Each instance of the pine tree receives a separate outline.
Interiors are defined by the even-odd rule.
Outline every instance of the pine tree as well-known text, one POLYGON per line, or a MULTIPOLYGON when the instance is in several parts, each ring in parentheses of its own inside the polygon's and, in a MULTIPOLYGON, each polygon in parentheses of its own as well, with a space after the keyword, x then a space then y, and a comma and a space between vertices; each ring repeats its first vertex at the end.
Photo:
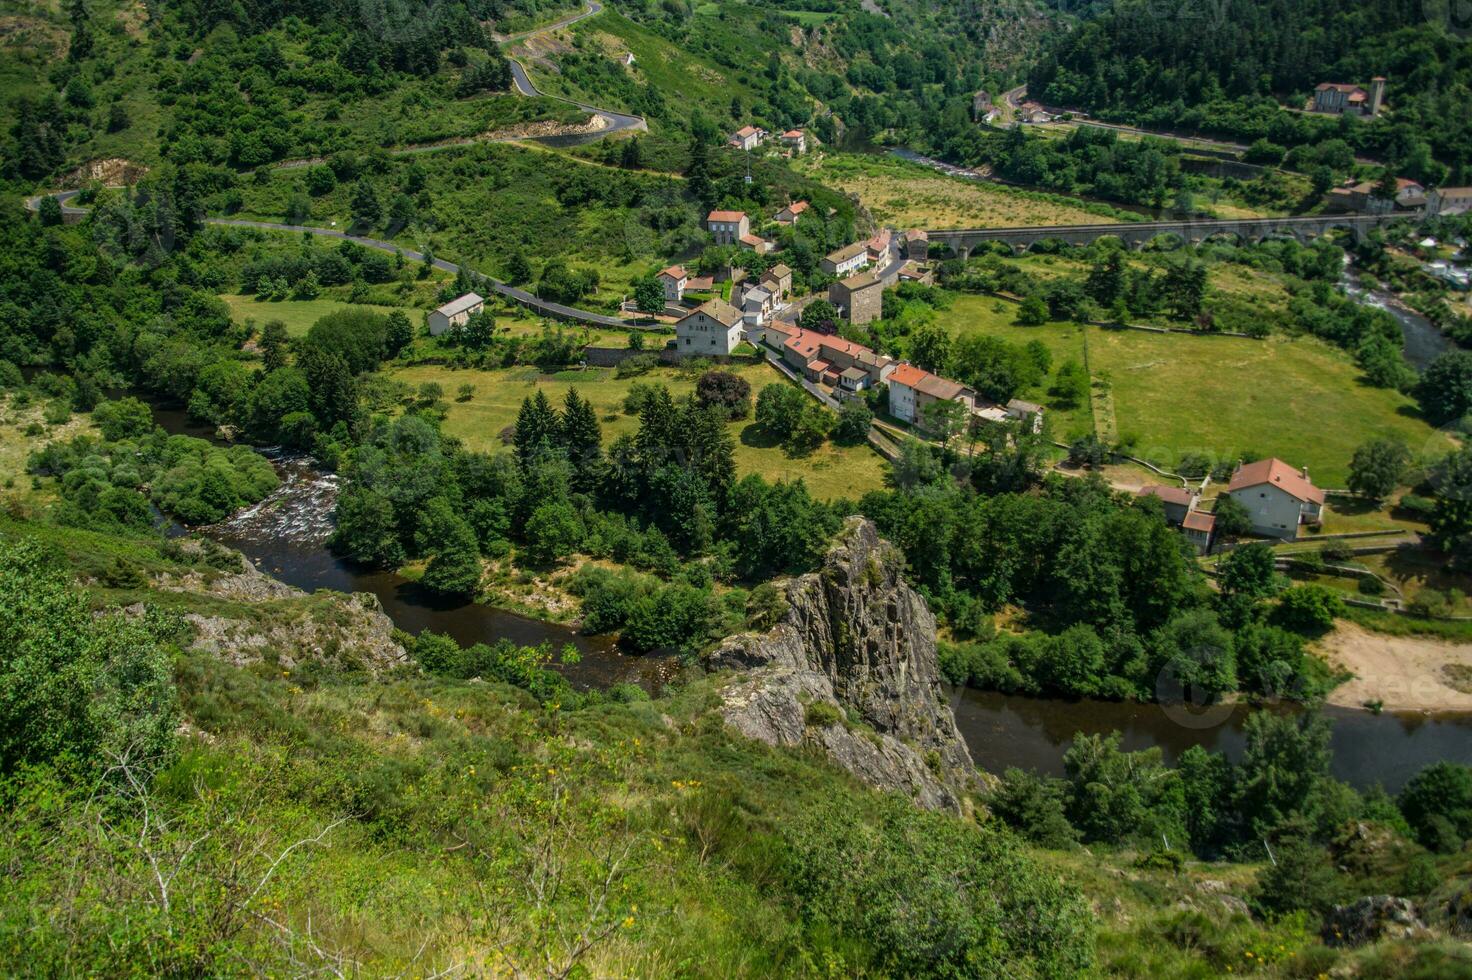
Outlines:
POLYGON ((529 466, 538 458, 554 450, 559 442, 560 421, 543 390, 538 389, 534 396, 524 399, 518 414, 514 442, 515 453, 518 461, 525 468, 529 466))
POLYGON ((382 220, 382 207, 371 183, 364 178, 356 184, 352 194, 350 205, 353 223, 367 227, 375 226, 382 220))
POLYGON ((262 330, 259 345, 262 354, 264 366, 267 372, 273 371, 285 366, 288 335, 284 322, 278 320, 267 321, 262 330))
POLYGON ((566 449, 569 459, 581 474, 587 473, 602 459, 601 442, 601 429, 595 409, 590 401, 582 398, 573 387, 566 394, 561 421, 561 443, 566 449))

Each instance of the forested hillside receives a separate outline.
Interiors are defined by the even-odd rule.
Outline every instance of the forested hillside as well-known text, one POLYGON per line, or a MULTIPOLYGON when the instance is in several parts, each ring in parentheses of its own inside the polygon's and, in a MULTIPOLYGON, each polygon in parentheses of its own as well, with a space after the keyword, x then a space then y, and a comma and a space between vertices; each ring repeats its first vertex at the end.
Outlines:
POLYGON ((1261 137, 1289 146, 1341 137, 1362 153, 1386 160, 1408 175, 1432 182, 1466 183, 1472 176, 1472 50, 1464 25, 1443 19, 1435 5, 1412 0, 1282 0, 1268 4, 1239 0, 1188 0, 1179 4, 1121 0, 1086 9, 1082 23, 1056 36, 1029 75, 1029 95, 1051 105, 1084 109, 1110 119, 1163 128, 1195 129, 1249 141, 1261 137), (1318 83, 1328 81, 1366 85, 1373 75, 1386 75, 1388 113, 1372 121, 1280 112, 1279 104, 1301 109, 1318 83))

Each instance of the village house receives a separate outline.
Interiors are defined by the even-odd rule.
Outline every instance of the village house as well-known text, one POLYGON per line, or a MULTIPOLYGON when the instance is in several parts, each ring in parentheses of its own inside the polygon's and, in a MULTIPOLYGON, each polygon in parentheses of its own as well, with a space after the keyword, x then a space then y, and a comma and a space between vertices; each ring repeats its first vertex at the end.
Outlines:
POLYGON ((831 284, 829 290, 829 300, 851 323, 862 325, 882 316, 882 299, 883 285, 873 271, 865 271, 831 284))
POLYGON ((663 288, 666 303, 677 304, 683 299, 683 295, 689 281, 686 271, 682 266, 674 265, 661 271, 657 276, 663 288))
POLYGON ((957 401, 965 406, 969 414, 975 410, 975 392, 960 383, 940 377, 908 363, 902 363, 893 369, 888 376, 890 414, 907 423, 923 427, 925 423, 924 412, 927 405, 937 401, 957 401))
POLYGON ((774 298, 771 292, 761 285, 753 285, 744 290, 740 301, 744 324, 749 337, 759 337, 759 331, 769 319, 774 308, 774 298))
POLYGON ((1255 534, 1292 540, 1297 538, 1299 524, 1320 522, 1325 503, 1325 493, 1310 482, 1307 474, 1276 458, 1270 458, 1240 465, 1233 474, 1227 488, 1228 494, 1244 506, 1252 522, 1252 529, 1255 534))
POLYGON ((1427 212, 1432 215, 1454 215, 1463 214, 1472 209, 1472 187, 1459 187, 1449 188, 1443 187, 1430 191, 1427 195, 1427 212))
POLYGON ((892 242, 892 234, 889 229, 884 228, 874 234, 865 243, 870 262, 879 262, 888 255, 892 242))
POLYGON ((1358 115, 1372 117, 1378 115, 1383 106, 1386 78, 1378 76, 1371 80, 1371 87, 1368 92, 1363 88, 1354 84, 1324 82, 1315 87, 1311 110, 1317 113, 1358 115))
POLYGON ((714 210, 707 215, 707 228, 718 245, 736 244, 750 233, 749 220, 744 211, 714 210))
POLYGON ((1215 518, 1213 514, 1200 510, 1194 509, 1181 521, 1181 533, 1193 547, 1198 555, 1204 555, 1209 552, 1214 531, 1215 518))
POLYGON ((864 346, 840 337, 774 324, 765 331, 768 344, 774 347, 773 339, 779 339, 783 360, 813 382, 828 385, 847 392, 857 392, 886 380, 894 368, 892 359, 876 353, 864 346))
POLYGON ((471 315, 483 311, 485 299, 472 291, 442 305, 429 313, 427 319, 429 330, 432 336, 438 336, 452 329, 457 329, 465 324, 471 315))
POLYGON ((910 229, 904 233, 903 245, 905 258, 922 262, 928 258, 928 233, 922 229, 910 229))
POLYGON ((820 261, 820 269, 829 276, 845 277, 867 266, 870 262, 869 254, 866 242, 856 242, 831 252, 820 261))
POLYGON ((676 348, 681 356, 730 355, 742 338, 743 314, 724 300, 714 299, 705 303, 676 323, 676 348))
POLYGON ((785 301, 792 291, 792 270, 783 263, 778 263, 760 276, 760 284, 771 292, 778 302, 785 301))
POLYGON ((929 285, 933 280, 934 276, 930 267, 922 265, 914 261, 906 261, 902 265, 898 273, 899 282, 915 282, 929 285))
POLYGON ((749 151, 758 147, 764 142, 768 135, 766 131, 760 128, 747 125, 735 132, 728 140, 728 145, 743 150, 749 151))
POLYGON ((783 145, 795 156, 804 153, 806 149, 806 138, 803 130, 793 129, 781 134, 780 139, 783 145))
POLYGON ((992 101, 987 90, 983 89, 973 92, 971 112, 973 121, 983 121, 993 108, 992 101))
POLYGON ((1328 210, 1338 212, 1384 213, 1394 209, 1407 210, 1416 210, 1428 205, 1427 192, 1421 184, 1406 178, 1397 178, 1397 191, 1393 201, 1388 201, 1376 196, 1377 181, 1350 182, 1329 192, 1327 196, 1328 210))
POLYGON ((760 255, 767 254, 776 249, 775 245, 769 241, 749 232, 739 236, 738 243, 760 255))
POLYGON ((1021 123, 1028 124, 1040 124, 1052 121, 1053 116, 1042 107, 1040 103, 1033 101, 1028 101, 1021 104, 1018 118, 1021 123))
POLYGON ((775 215, 775 219, 779 224, 788 225, 796 225, 801 215, 810 209, 810 204, 806 201, 797 201, 786 206, 775 215))
POLYGON ((1025 428, 1035 434, 1042 432, 1044 413, 1044 407, 1038 404, 1014 398, 1008 401, 1005 407, 1006 414, 1011 418, 1022 423, 1025 428))
POLYGON ((1198 509, 1199 496, 1184 488, 1160 485, 1147 485, 1137 492, 1137 497, 1153 497, 1161 501, 1167 523, 1180 529, 1182 534, 1193 547, 1199 556, 1209 552, 1215 521, 1214 515, 1198 509))
POLYGON ((1187 489, 1163 485, 1146 485, 1136 492, 1137 497, 1153 497, 1161 501, 1167 523, 1178 527, 1195 508, 1197 504, 1197 496, 1187 489))

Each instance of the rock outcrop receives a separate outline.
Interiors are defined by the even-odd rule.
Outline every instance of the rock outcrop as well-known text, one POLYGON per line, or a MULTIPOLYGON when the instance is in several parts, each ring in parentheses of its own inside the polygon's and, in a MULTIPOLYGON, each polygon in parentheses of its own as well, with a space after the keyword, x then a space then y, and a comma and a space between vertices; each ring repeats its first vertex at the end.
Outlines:
POLYGON ((1430 931, 1419 917, 1415 905, 1408 899, 1386 895, 1365 896, 1348 905, 1337 905, 1324 917, 1323 938, 1330 946, 1357 946, 1383 939, 1405 940, 1428 937, 1430 931))
POLYGON ((979 777, 943 695, 937 657, 935 620, 924 599, 902 580, 903 558, 896 548, 880 538, 872 522, 851 517, 820 571, 791 580, 784 591, 788 608, 775 628, 765 634, 742 634, 729 638, 706 658, 709 668, 742 670, 745 675, 725 689, 723 712, 726 723, 743 735, 772 745, 811 745, 873 787, 909 794, 921 807, 959 810, 963 794, 979 777))

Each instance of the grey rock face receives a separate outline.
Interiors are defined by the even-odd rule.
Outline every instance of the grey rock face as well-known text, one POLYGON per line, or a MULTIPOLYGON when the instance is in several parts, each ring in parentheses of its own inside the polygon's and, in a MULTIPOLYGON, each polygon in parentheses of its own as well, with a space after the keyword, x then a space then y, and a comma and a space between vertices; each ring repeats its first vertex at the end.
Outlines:
POLYGON ((1428 928, 1418 916, 1416 907, 1410 900, 1386 895, 1364 896, 1349 905, 1336 906, 1325 918, 1323 933, 1326 942, 1331 945, 1356 946, 1384 939, 1404 940, 1428 936, 1428 928))
POLYGON ((814 746, 873 787, 909 794, 921 807, 959 810, 962 793, 979 778, 949 707, 944 702, 937 657, 935 619, 923 598, 902 581, 903 557, 866 519, 850 518, 820 571, 794 579, 786 586, 787 611, 776 627, 766 634, 742 634, 729 638, 706 658, 709 668, 743 670, 747 675, 725 689, 724 718, 739 734, 771 744, 814 746))

